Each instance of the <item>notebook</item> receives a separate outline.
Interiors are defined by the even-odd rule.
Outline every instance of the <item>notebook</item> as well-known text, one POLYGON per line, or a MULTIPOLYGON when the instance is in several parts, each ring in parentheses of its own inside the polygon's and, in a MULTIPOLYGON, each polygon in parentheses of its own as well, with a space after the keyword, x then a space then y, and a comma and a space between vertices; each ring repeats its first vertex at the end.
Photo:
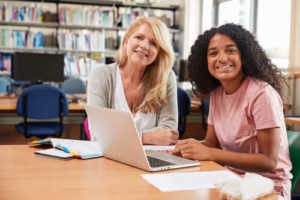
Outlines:
POLYGON ((86 111, 88 116, 90 129, 91 133, 94 134, 98 142, 103 153, 104 157, 123 163, 148 171, 156 171, 200 165, 200 162, 183 158, 166 153, 149 150, 143 150, 143 146, 134 122, 131 113, 113 110, 111 109, 96 107, 97 106, 86 105, 86 111))
MULTIPOLYGON (((96 142, 81 140, 66 139, 54 138, 46 138, 48 139, 44 139, 37 141, 33 141, 28 144, 33 145, 50 145, 57 149, 59 149, 58 151, 61 151, 67 153, 72 156, 75 157, 82 159, 86 159, 99 157, 103 156, 103 155, 100 148, 98 143, 96 142)), ((60 154, 55 154, 57 151, 51 150, 49 151, 40 151, 36 153, 38 154, 47 155, 65 159, 65 154, 59 153, 60 154)))

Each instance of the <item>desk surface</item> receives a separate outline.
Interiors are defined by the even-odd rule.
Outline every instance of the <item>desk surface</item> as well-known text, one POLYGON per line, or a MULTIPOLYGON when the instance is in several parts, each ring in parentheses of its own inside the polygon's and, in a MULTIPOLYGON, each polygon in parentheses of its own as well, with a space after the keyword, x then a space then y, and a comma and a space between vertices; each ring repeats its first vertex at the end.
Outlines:
MULTIPOLYGON (((0 111, 9 111, 14 112, 16 111, 16 107, 17 97, 13 95, 11 96, 5 96, 1 95, 0 98, 0 111)), ((85 102, 80 101, 77 103, 69 103, 69 111, 72 112, 80 111, 84 111, 85 107, 85 102)))
POLYGON ((288 124, 300 125, 300 117, 285 117, 285 123, 288 124))
MULTIPOLYGON (((71 199, 75 200, 102 199, 156 199, 172 200, 177 199, 210 199, 219 200, 219 194, 216 189, 204 190, 205 189, 171 192, 161 192, 156 188, 144 180, 140 175, 150 173, 145 171, 104 158, 99 158, 87 160, 74 159, 67 161, 34 155, 34 151, 39 149, 25 145, 0 145, 0 156, 1 160, 0 171, 0 200, 13 200, 18 199, 27 200, 40 199, 71 199)), ((190 172, 197 171, 225 170, 223 167, 213 162, 203 161, 200 167, 195 167, 159 172, 154 173, 190 172)), ((276 194, 263 198, 268 200, 277 199, 276 194)))

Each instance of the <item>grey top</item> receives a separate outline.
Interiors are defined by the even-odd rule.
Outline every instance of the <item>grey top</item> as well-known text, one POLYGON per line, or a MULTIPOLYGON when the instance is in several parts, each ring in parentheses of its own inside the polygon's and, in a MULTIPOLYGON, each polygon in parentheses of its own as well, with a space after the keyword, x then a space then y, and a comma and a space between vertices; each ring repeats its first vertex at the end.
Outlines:
MULTIPOLYGON (((95 68, 90 75, 88 81, 88 86, 87 88, 88 92, 87 99, 87 104, 101 107, 110 108, 114 108, 114 96, 116 84, 116 76, 118 64, 114 63, 106 66, 95 68)), ((165 105, 156 113, 156 127, 146 130, 141 131, 143 132, 153 132, 164 128, 168 128, 177 130, 178 122, 177 92, 177 88, 176 77, 173 71, 171 70, 168 80, 167 87, 167 101, 165 105)))

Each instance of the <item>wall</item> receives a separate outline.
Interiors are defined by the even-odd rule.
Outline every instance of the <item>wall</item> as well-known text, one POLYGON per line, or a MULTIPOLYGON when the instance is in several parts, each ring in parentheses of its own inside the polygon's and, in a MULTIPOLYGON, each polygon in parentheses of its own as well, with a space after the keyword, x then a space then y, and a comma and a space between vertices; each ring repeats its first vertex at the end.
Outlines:
POLYGON ((185 3, 184 27, 184 39, 182 40, 183 44, 183 49, 182 47, 183 52, 182 57, 185 59, 187 59, 190 53, 190 49, 191 47, 194 43, 200 33, 201 27, 201 11, 202 1, 196 0, 186 0, 185 3))
POLYGON ((291 11, 291 22, 290 49, 289 56, 290 54, 289 61, 289 71, 295 71, 300 72, 300 55, 299 57, 300 51, 300 12, 296 12, 300 10, 300 1, 298 0, 292 0, 291 11))
MULTIPOLYGON (((298 0, 292 0, 291 13, 291 32, 290 39, 291 37, 290 44, 290 49, 289 56, 290 54, 289 61, 289 71, 292 72, 300 72, 300 12, 296 12, 300 10, 300 1, 298 0)), ((300 80, 299 78, 294 81, 294 93, 293 106, 293 110, 292 110, 294 115, 300 115, 300 80)))

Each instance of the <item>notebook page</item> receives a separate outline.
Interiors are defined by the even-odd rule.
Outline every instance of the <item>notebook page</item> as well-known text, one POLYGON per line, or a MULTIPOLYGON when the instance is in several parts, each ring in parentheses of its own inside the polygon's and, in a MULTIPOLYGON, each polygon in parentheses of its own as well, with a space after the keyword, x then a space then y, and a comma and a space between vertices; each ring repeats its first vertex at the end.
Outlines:
POLYGON ((59 139, 51 138, 51 139, 53 146, 61 149, 66 149, 80 155, 84 158, 86 158, 98 156, 103 156, 103 155, 98 142, 95 142, 83 140, 77 140, 63 139, 59 139))

